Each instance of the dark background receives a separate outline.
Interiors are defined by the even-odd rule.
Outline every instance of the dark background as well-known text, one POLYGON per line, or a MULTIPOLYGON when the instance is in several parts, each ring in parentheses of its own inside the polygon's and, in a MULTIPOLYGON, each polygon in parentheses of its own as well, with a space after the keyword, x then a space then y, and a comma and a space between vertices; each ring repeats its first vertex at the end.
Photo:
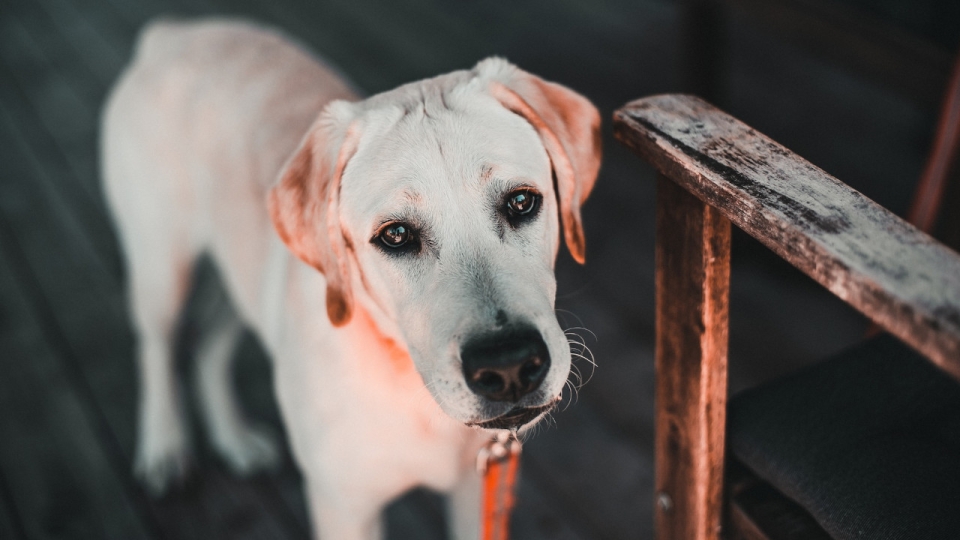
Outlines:
MULTIPOLYGON (((190 482, 158 502, 146 497, 130 476, 137 384, 120 257, 97 178, 97 118, 106 92, 128 59, 137 30, 159 14, 243 16, 282 28, 340 67, 361 88, 372 94, 408 81, 468 67, 489 54, 502 55, 527 70, 569 86, 595 101, 604 118, 605 160, 595 192, 584 209, 588 265, 579 268, 564 252, 558 264, 560 318, 566 327, 581 327, 599 367, 577 398, 525 446, 519 504, 514 521, 515 538, 614 539, 652 536, 653 306, 653 171, 611 140, 609 120, 613 109, 634 98, 661 92, 696 91, 900 215, 905 212, 933 134, 939 102, 960 37, 960 3, 947 0, 745 0, 676 2, 664 0, 444 1, 322 0, 0 0, 0 538, 305 538, 308 531, 298 475, 289 460, 281 474, 242 481, 231 478, 211 455, 198 432, 197 468, 190 482)), ((734 236, 730 348, 732 392, 753 385, 857 342, 867 326, 861 317, 740 233, 734 236)), ((437 497, 419 490, 389 509, 388 520, 392 538, 443 538, 442 510, 437 497)), ((244 340, 237 376, 251 414, 281 428, 271 393, 269 368, 256 341, 244 340)), ((222 294, 206 265, 183 333, 182 361, 203 324, 202 306, 222 294)))

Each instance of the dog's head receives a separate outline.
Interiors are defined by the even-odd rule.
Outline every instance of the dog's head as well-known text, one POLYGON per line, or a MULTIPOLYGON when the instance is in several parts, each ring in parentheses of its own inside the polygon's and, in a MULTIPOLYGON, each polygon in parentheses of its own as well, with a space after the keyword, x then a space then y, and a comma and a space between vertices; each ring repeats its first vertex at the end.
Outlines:
POLYGON ((586 99, 566 88, 540 79, 494 57, 473 68, 406 85, 357 103, 335 101, 327 106, 287 164, 269 197, 271 214, 279 234, 297 256, 323 273, 327 281, 326 307, 333 325, 347 325, 356 309, 367 310, 382 332, 404 345, 429 390, 444 411, 459 421, 492 429, 515 428, 534 420, 553 405, 570 373, 571 349, 554 313, 556 282, 553 273, 561 228, 571 255, 582 264, 586 248, 579 209, 595 183, 600 161, 599 114, 586 99))

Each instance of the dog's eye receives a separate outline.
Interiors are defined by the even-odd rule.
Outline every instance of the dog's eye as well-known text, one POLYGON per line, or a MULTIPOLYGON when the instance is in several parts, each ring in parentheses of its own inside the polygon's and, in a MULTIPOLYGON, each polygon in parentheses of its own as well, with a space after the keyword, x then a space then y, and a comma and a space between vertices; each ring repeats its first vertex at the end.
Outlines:
POLYGON ((536 201, 530 191, 526 190, 512 193, 508 199, 508 206, 513 213, 519 215, 528 215, 534 208, 536 201))
POLYGON ((507 218, 513 226, 517 226, 526 220, 531 218, 537 214, 539 207, 540 199, 540 195, 531 189, 524 188, 512 192, 507 195, 505 199, 505 213, 507 218))
POLYGON ((393 257, 401 257, 411 254, 417 254, 422 250, 420 230, 408 223, 400 221, 394 221, 381 226, 371 239, 371 243, 384 254, 393 257))
POLYGON ((384 228, 379 235, 380 241, 387 247, 396 249, 405 245, 411 240, 412 234, 409 226, 402 223, 394 223, 384 228))

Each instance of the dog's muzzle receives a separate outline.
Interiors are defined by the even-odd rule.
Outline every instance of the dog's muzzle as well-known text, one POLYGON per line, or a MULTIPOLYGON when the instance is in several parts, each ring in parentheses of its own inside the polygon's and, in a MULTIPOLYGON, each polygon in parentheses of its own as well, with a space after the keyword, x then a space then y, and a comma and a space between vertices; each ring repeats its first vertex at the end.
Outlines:
POLYGON ((525 396, 539 388, 550 368, 550 356, 546 345, 540 333, 533 327, 521 326, 481 335, 468 340, 461 349, 462 370, 468 387, 476 394, 491 401, 517 403, 525 396))

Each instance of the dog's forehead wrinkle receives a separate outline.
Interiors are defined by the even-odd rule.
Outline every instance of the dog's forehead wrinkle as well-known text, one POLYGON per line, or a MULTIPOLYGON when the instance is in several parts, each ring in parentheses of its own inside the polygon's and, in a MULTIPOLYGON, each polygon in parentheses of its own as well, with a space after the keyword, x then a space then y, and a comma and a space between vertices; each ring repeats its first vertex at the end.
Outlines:
POLYGON ((422 110, 425 117, 429 119, 435 118, 444 111, 450 110, 447 101, 444 88, 437 86, 425 86, 421 86, 421 92, 422 110))
POLYGON ((411 108, 421 101, 423 94, 438 91, 447 91, 457 95, 458 89, 473 86, 468 83, 474 78, 474 74, 466 70, 459 70, 431 78, 410 82, 395 88, 374 95, 367 98, 364 103, 370 108, 393 105, 399 105, 411 108))
POLYGON ((407 204, 411 206, 418 207, 423 204, 423 195, 418 191, 408 187, 403 189, 400 196, 404 199, 407 204))
POLYGON ((426 211, 424 198, 418 191, 409 187, 401 188, 396 195, 390 195, 386 198, 386 202, 377 210, 377 224, 381 225, 390 221, 410 221, 412 225, 423 226, 425 221, 422 214, 426 211))
MULTIPOLYGON (((445 143, 445 149, 459 149, 462 154, 469 155, 482 152, 480 156, 470 156, 479 159, 492 159, 521 166, 548 164, 546 152, 535 130, 525 121, 510 113, 496 102, 484 107, 473 104, 466 110, 444 108, 440 99, 436 99, 438 107, 430 107, 429 119, 422 115, 408 115, 391 125, 384 135, 397 142, 413 143, 414 147, 422 145, 423 136, 429 133, 445 143)), ((402 150, 407 151, 412 149, 404 143, 402 150)))
POLYGON ((487 163, 483 163, 480 168, 479 181, 480 179, 481 184, 489 182, 492 177, 494 173, 495 169, 494 165, 487 163))

